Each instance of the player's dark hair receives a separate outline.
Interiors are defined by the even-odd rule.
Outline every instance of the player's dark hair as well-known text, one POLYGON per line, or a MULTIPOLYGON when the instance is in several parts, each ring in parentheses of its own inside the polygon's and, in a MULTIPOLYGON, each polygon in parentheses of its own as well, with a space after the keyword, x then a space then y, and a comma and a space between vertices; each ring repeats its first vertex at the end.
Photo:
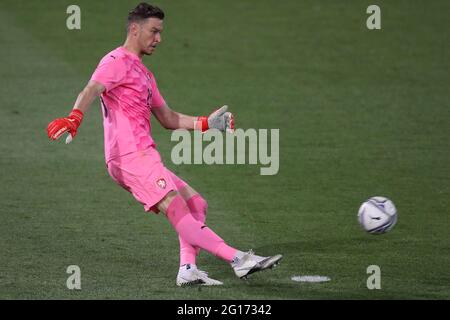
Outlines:
POLYGON ((127 30, 131 23, 136 22, 140 22, 148 18, 152 18, 153 17, 162 20, 164 19, 164 14, 163 10, 157 7, 144 2, 138 4, 133 10, 129 12, 127 20, 127 30))

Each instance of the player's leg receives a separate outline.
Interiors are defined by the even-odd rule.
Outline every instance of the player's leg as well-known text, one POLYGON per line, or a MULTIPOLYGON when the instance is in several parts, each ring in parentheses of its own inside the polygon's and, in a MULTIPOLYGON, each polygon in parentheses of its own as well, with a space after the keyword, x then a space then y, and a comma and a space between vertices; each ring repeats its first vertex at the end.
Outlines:
MULTIPOLYGON (((190 186, 183 180, 172 172, 168 171, 171 177, 173 182, 174 182, 178 192, 185 201, 193 217, 200 222, 205 223, 206 219, 207 209, 207 203, 205 199, 195 190, 190 186)), ((195 264, 195 259, 198 255, 200 251, 200 248, 192 246, 188 243, 181 237, 179 237, 180 247, 180 267, 187 264, 195 264)))
MULTIPOLYGON (((179 261, 180 267, 180 273, 185 269, 182 268, 190 268, 191 265, 196 265, 196 258, 198 254, 199 249, 191 245, 180 236, 178 236, 179 240, 180 248, 180 257, 179 261)), ((173 173, 169 170, 167 170, 170 176, 176 187, 176 189, 183 197, 188 196, 190 191, 187 188, 187 183, 173 173)))
POLYGON ((207 221, 206 220, 207 209, 208 205, 205 199, 194 189, 182 179, 169 170, 168 170, 171 177, 174 182, 178 192, 181 196, 186 202, 192 214, 196 220, 203 222, 207 221))
POLYGON ((225 241, 216 234, 207 226, 193 217, 186 202, 180 194, 172 191, 165 196, 157 205, 158 209, 166 214, 166 216, 179 235, 190 244, 205 250, 226 261, 231 262, 236 254, 237 249, 231 247, 226 244, 225 241))
POLYGON ((199 247, 230 263, 238 277, 243 278, 252 273, 274 267, 283 257, 279 255, 268 257, 255 256, 252 251, 245 253, 230 246, 221 238, 203 223, 194 219, 185 201, 178 192, 170 192, 157 204, 157 208, 166 214, 166 216, 179 235, 186 241, 193 246, 199 247))
MULTIPOLYGON (((204 271, 197 268, 196 259, 200 251, 200 248, 191 245, 179 235, 180 251, 180 267, 177 276, 177 285, 181 285, 190 284, 199 278, 204 282, 203 285, 220 285, 224 283, 208 277, 208 274, 204 271)), ((172 172, 170 172, 171 177, 174 182, 178 192, 185 201, 193 217, 198 221, 205 223, 206 217, 207 203, 197 192, 184 181, 172 172)))
MULTIPOLYGON (((121 157, 113 160, 108 163, 108 171, 113 179, 121 186, 132 194, 137 200, 143 204, 146 211, 150 211, 159 212, 155 205, 171 191, 176 191, 180 186, 180 181, 173 180, 169 171, 164 167, 156 150, 150 149, 143 152, 138 152, 121 157)), ((222 282, 209 278, 206 273, 197 269, 195 264, 196 248, 184 240, 184 251, 190 251, 181 255, 185 261, 185 267, 179 270, 176 281, 177 285, 184 285, 200 283, 204 285, 220 285, 222 282)))
POLYGON ((204 223, 206 220, 208 205, 206 200, 195 190, 187 184, 183 188, 178 190, 180 194, 186 202, 191 212, 195 219, 204 223))
POLYGON ((160 211, 164 212, 178 234, 180 243, 180 266, 176 282, 178 286, 196 284, 209 285, 222 285, 223 283, 217 280, 210 278, 206 272, 198 269, 195 260, 197 255, 196 248, 202 248, 226 260, 233 259, 235 249, 227 246, 223 240, 205 226, 202 222, 195 219, 182 196, 177 192, 171 192, 159 203, 157 207, 160 211), (227 255, 227 250, 232 252, 227 255))
MULTIPOLYGON (((192 215, 196 220, 206 224, 207 211, 208 207, 207 201, 196 191, 193 188, 186 184, 183 188, 179 190, 180 194, 186 202, 187 205, 192 215)), ((196 256, 198 256, 200 252, 200 248, 196 247, 195 249, 196 253, 196 256)))
POLYGON ((141 151, 118 158, 108 162, 108 171, 113 179, 122 187, 133 194, 136 199, 143 204, 146 211, 163 211, 179 235, 191 245, 205 250, 221 258, 227 262, 231 262, 235 272, 239 277, 243 277, 250 273, 268 268, 281 259, 281 256, 277 256, 265 258, 256 256, 251 253, 245 253, 229 246, 225 242, 203 223, 193 217, 185 200, 178 194, 175 184, 162 163, 158 152, 151 148, 145 151, 141 151))

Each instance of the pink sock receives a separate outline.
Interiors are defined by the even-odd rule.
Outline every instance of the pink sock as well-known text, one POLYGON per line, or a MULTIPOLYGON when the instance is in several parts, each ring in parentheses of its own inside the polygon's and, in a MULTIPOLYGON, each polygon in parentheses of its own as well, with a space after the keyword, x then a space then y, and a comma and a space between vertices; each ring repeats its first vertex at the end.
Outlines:
POLYGON ((237 250, 229 246, 216 234, 204 224, 194 219, 184 199, 179 195, 177 195, 170 204, 167 210, 166 216, 181 238, 193 247, 198 247, 205 250, 226 261, 231 262, 235 255, 237 250))
POLYGON ((195 195, 188 199, 186 202, 191 213, 194 218, 199 221, 203 223, 205 223, 206 219, 206 215, 208 206, 206 200, 199 194, 195 194, 195 195))
POLYGON ((187 242, 180 236, 178 236, 179 240, 180 250, 180 258, 179 263, 180 261, 180 266, 182 266, 186 264, 196 264, 196 258, 198 254, 199 250, 198 248, 194 247, 187 242))
MULTIPOLYGON (((190 198, 186 202, 191 214, 198 222, 204 223, 206 219, 207 207, 207 202, 198 193, 190 198)), ((200 248, 192 246, 188 243, 179 235, 180 251, 180 266, 187 264, 196 264, 196 258, 200 252, 200 248)))

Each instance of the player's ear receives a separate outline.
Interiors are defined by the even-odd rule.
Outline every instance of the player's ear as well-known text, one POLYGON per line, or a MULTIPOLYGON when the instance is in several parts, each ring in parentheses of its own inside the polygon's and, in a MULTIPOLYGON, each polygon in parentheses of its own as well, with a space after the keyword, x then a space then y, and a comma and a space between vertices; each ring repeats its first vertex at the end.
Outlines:
POLYGON ((131 22, 129 26, 128 31, 130 35, 137 36, 138 32, 138 24, 135 22, 131 22))

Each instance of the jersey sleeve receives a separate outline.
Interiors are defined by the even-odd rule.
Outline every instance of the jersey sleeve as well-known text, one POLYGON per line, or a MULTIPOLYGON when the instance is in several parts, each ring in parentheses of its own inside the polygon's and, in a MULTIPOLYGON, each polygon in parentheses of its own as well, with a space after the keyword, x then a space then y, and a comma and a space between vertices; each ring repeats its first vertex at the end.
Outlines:
POLYGON ((105 88, 107 92, 113 89, 123 83, 125 78, 126 72, 126 65, 124 60, 118 57, 108 56, 101 60, 99 64, 93 74, 91 80, 101 83, 105 88))
POLYGON ((152 95, 151 106, 155 108, 161 107, 166 104, 165 100, 164 99, 159 91, 156 81, 154 76, 151 76, 151 87, 152 95))

